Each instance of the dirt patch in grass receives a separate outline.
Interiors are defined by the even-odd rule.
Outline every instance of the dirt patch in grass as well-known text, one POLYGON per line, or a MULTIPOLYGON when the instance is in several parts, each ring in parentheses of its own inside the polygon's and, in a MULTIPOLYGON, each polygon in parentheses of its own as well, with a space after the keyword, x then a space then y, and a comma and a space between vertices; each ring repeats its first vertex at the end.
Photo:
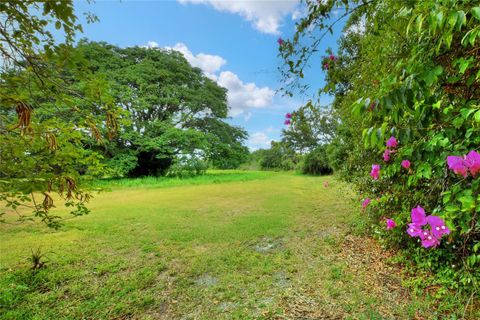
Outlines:
POLYGON ((253 247, 255 251, 259 253, 266 254, 279 250, 283 247, 283 239, 279 238, 262 237, 253 247))
POLYGON ((214 285, 218 284, 218 278, 212 276, 207 274, 205 274, 196 278, 194 282, 195 282, 195 284, 200 286, 207 287, 216 286, 214 285))

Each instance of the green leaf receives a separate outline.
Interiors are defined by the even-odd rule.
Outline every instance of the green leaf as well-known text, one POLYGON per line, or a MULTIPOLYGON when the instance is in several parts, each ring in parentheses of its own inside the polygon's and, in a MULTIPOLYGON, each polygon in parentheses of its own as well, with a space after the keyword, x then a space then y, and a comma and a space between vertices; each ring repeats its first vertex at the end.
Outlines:
POLYGON ((479 110, 474 114, 474 118, 476 122, 480 122, 480 110, 479 110))
POLYGON ((480 20, 480 7, 473 7, 471 10, 471 12, 472 16, 478 20, 480 20))

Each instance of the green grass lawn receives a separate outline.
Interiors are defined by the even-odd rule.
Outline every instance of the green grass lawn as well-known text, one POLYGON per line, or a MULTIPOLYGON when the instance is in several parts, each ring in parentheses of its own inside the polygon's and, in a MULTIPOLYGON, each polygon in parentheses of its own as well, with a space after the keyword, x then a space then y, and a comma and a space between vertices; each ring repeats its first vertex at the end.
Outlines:
POLYGON ((349 204, 350 193, 342 184, 329 177, 318 178, 285 173, 234 172, 212 172, 205 176, 182 180, 168 179, 125 180, 95 183, 97 187, 109 187, 112 191, 99 194, 91 203, 92 214, 70 220, 57 232, 40 225, 0 226, 0 318, 5 319, 341 319, 407 319, 432 314, 429 299, 417 300, 401 287, 398 271, 386 264, 384 254, 373 241, 348 234, 350 223, 356 214, 349 204), (38 248, 46 254, 47 267, 34 274, 29 269, 30 250, 38 248), (331 181, 328 189, 323 186, 324 180, 331 181))

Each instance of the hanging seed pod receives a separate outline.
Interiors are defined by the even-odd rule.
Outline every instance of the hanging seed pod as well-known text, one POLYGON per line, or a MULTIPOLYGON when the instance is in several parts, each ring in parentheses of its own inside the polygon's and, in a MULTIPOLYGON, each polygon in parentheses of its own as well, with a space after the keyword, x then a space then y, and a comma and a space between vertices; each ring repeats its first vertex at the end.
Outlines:
POLYGON ((18 121, 17 125, 12 128, 13 129, 19 128, 21 130, 22 134, 29 133, 33 133, 33 129, 30 126, 31 122, 31 118, 32 108, 25 103, 20 101, 17 105, 16 110, 18 121))
POLYGON ((42 204, 45 211, 47 211, 51 208, 54 207, 54 203, 52 198, 49 194, 45 193, 43 193, 44 197, 43 203, 42 204))
POLYGON ((116 136, 116 135, 118 131, 118 123, 116 118, 112 113, 108 112, 107 113, 106 118, 106 122, 108 133, 108 138, 111 139, 116 136))
POLYGON ((102 141, 102 137, 100 132, 96 126, 92 123, 90 125, 90 129, 92 136, 98 141, 96 142, 100 142, 102 141))
POLYGON ((75 192, 76 188, 76 184, 74 180, 72 178, 66 177, 65 180, 66 184, 66 188, 67 192, 66 197, 68 199, 72 199, 73 197, 73 193, 75 192))
POLYGON ((58 146, 56 138, 54 134, 47 132, 45 134, 45 140, 49 149, 52 151, 56 151, 58 148, 58 146))

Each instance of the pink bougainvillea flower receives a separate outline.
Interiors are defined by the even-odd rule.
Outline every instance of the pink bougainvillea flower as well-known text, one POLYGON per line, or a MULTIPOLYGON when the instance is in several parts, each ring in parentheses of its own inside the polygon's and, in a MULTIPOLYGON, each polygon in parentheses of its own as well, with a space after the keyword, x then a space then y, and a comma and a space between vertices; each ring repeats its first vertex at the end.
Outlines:
POLYGON ((427 221, 424 209, 420 206, 416 206, 418 207, 413 208, 411 212, 411 215, 412 223, 420 227, 426 225, 427 223, 427 221))
POLYGON ((472 175, 472 176, 476 176, 477 173, 480 172, 480 153, 479 153, 474 150, 472 150, 467 154, 465 159, 464 161, 465 165, 469 170, 472 175))
POLYGON ((364 209, 370 204, 371 200, 370 198, 366 198, 362 203, 362 208, 364 209))
POLYGON ((325 181, 324 184, 323 184, 326 189, 329 185, 329 182, 327 181, 325 181))
POLYGON ((420 236, 420 237, 422 241, 422 245, 424 248, 437 247, 440 243, 440 242, 432 233, 432 232, 424 230, 420 236))
POLYGON ((329 59, 332 61, 336 60, 336 59, 335 55, 331 54, 330 53, 329 59))
POLYGON ((285 126, 286 125, 290 125, 291 124, 291 120, 288 119, 284 121, 285 126))
POLYGON ((281 37, 279 38, 278 38, 277 42, 281 47, 283 45, 284 41, 281 37))
POLYGON ((431 215, 426 218, 426 219, 431 228, 431 233, 438 239, 439 239, 445 234, 449 234, 450 230, 446 227, 445 223, 440 217, 432 215, 431 215))
POLYGON ((401 162, 401 166, 406 169, 409 169, 411 165, 410 161, 408 160, 404 160, 401 162))
POLYGON ((459 174, 466 178, 467 174, 467 169, 464 158, 463 158, 459 156, 448 156, 447 159, 447 163, 449 167, 449 169, 453 170, 456 174, 459 174))
POLYGON ((285 117, 288 119, 291 119, 292 118, 292 114, 290 113, 286 113, 285 117))
POLYGON ((376 164, 374 164, 373 163, 371 172, 370 174, 374 180, 378 180, 380 172, 380 165, 376 164))
POLYGON ((389 230, 390 230, 396 227, 396 224, 394 220, 390 219, 386 219, 386 229, 389 230))
POLYGON ((395 137, 393 136, 392 136, 387 140, 386 145, 388 147, 392 147, 394 148, 398 146, 398 143, 395 137))
POLYGON ((386 162, 390 161, 390 157, 391 151, 392 150, 386 149, 383 154, 383 158, 385 162, 386 162))
POLYGON ((323 69, 328 70, 329 69, 329 65, 330 64, 326 63, 323 65, 323 69))
POLYGON ((417 237, 421 235, 423 231, 420 226, 419 226, 414 223, 410 223, 408 227, 407 232, 411 237, 417 237))

